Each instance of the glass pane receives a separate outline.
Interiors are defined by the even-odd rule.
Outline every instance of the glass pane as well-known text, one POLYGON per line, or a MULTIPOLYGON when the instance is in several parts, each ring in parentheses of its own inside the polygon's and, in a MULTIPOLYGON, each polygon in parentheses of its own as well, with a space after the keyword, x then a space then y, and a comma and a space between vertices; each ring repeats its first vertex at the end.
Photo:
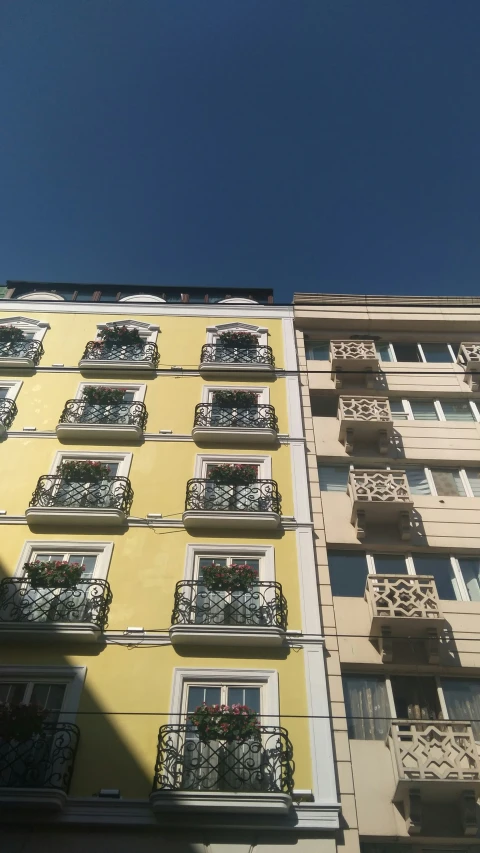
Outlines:
POLYGON ((469 597, 471 601, 480 601, 480 560, 477 558, 460 558, 458 561, 462 575, 466 585, 469 597))
POLYGON ((192 712, 200 705, 204 702, 207 704, 220 704, 221 688, 217 687, 189 686, 188 692, 187 713, 192 712))
POLYGON ((480 681, 476 680, 452 679, 442 678, 441 683, 448 712, 449 718, 456 720, 471 720, 473 732, 476 741, 480 740, 480 692, 480 681))
POLYGON ((8 702, 12 704, 19 704, 24 702, 26 692, 28 685, 27 683, 4 683, 0 683, 0 702, 8 702))
POLYGON ((5 399, 7 395, 9 389, 0 387, 0 399, 5 399))
POLYGON ((441 404, 446 421, 475 421, 474 416, 468 401, 461 400, 445 401, 441 400, 441 404))
POLYGON ((378 357, 381 361, 388 362, 392 362, 392 357, 390 347, 388 342, 377 342, 375 345, 378 357))
POLYGON ((367 572, 367 563, 365 554, 357 552, 339 551, 328 551, 328 558, 332 593, 334 596, 355 597, 363 597, 365 591, 367 572))
POLYGON ((389 728, 391 715, 388 700, 385 681, 383 677, 344 676, 343 681, 349 738, 354 739, 364 739, 368 740, 379 739, 384 740, 389 728))
POLYGON ((437 343, 427 343, 421 345, 423 350, 426 361, 430 363, 452 363, 452 357, 447 344, 437 343))
POLYGON ((471 488, 473 493, 474 497, 480 497, 480 470, 476 469, 466 469, 466 474, 471 488))
POLYGON ((436 585, 439 598, 445 600, 460 600, 458 585, 454 576, 449 556, 437 555, 413 554, 413 558, 416 574, 423 575, 433 575, 436 585))
POLYGON ((209 687, 205 689, 205 701, 207 705, 219 704, 221 700, 221 687, 209 687))
POLYGON ((33 685, 31 697, 31 702, 36 703, 43 707, 53 711, 60 711, 63 703, 66 685, 58 684, 51 685, 47 683, 38 682, 33 685))
POLYGON ((260 714, 260 688, 249 688, 236 686, 234 687, 229 687, 227 691, 227 705, 237 704, 246 705, 250 708, 260 714))
POLYGON ((259 559, 252 559, 247 556, 239 556, 230 558, 228 562, 232 565, 232 563, 238 565, 247 564, 255 570, 258 575, 259 571, 259 559))
POLYGON ((406 559, 404 555, 388 554, 374 554, 375 573, 380 574, 408 574, 407 570, 406 559))
POLYGON ((409 343, 393 343, 396 359, 399 362, 416 362, 421 361, 420 355, 417 344, 409 343))
POLYGON ((96 555, 86 555, 76 554, 72 553, 68 558, 70 562, 74 563, 78 563, 83 567, 82 576, 83 578, 92 576, 94 572, 97 559, 96 555))
POLYGON ((433 421, 438 420, 438 416, 434 404, 433 400, 418 400, 412 399, 410 403, 414 419, 419 420, 426 420, 433 421))
POLYGON ((432 469, 431 472, 434 482, 437 494, 441 496, 465 496, 465 491, 458 470, 438 469, 432 469))
POLYGON ((405 410, 404 405, 402 400, 390 400, 390 406, 394 421, 395 420, 405 420, 409 418, 405 410))
POLYGON ((327 491, 346 492, 349 472, 349 466, 344 465, 340 466, 319 466, 318 468, 321 491, 327 491))
POLYGON ((223 558, 215 556, 211 557, 201 558, 199 561, 199 578, 203 577, 203 570, 204 566, 209 566, 214 562, 221 566, 227 566, 227 558, 223 558))
POLYGON ((315 360, 328 361, 329 359, 330 346, 328 341, 316 341, 314 342, 305 342, 306 358, 308 360, 315 360))
POLYGON ((126 392, 125 390, 123 397, 123 401, 129 403, 133 402, 135 397, 135 391, 133 391, 127 390, 126 392))
POLYGON ((406 468, 406 474, 409 487, 411 494, 416 495, 430 495, 431 492, 425 472, 424 468, 406 468))
POLYGON ((336 396, 332 395, 328 396, 319 395, 311 393, 310 397, 310 401, 313 417, 336 417, 338 409, 338 400, 336 396))

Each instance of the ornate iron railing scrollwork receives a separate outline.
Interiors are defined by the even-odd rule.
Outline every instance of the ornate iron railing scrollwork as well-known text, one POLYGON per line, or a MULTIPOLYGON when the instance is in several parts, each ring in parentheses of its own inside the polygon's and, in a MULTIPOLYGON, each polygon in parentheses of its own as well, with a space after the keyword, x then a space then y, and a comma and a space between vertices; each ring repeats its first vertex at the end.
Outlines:
POLYGON ((217 483, 209 479, 194 478, 189 480, 187 484, 185 510, 208 510, 222 512, 228 511, 255 512, 273 512, 281 514, 281 498, 276 481, 270 480, 259 480, 246 484, 239 484, 217 483))
POLYGON ((232 742, 216 741, 201 742, 189 723, 160 726, 153 787, 153 791, 170 790, 251 793, 281 793, 292 794, 294 785, 293 774, 293 750, 286 728, 270 726, 259 726, 257 737, 232 742))
POLYGON ((248 363, 269 365, 274 368, 275 362, 271 346, 229 346, 222 344, 207 344, 202 346, 201 355, 201 363, 218 363, 229 364, 248 363))
POLYGON ((159 356, 157 345, 151 342, 147 342, 139 344, 125 344, 96 341, 88 341, 81 360, 93 361, 97 360, 101 361, 126 362, 143 362, 150 367, 151 363, 155 368, 158 366, 159 356))
POLYGON ((94 624, 103 631, 106 627, 111 595, 110 587, 107 581, 102 579, 88 578, 70 586, 53 587, 32 586, 27 578, 4 578, 0 583, 0 623, 47 624, 61 623, 82 624, 94 624))
POLYGON ((133 500, 133 491, 129 479, 122 476, 118 476, 91 483, 66 481, 61 475, 43 475, 39 479, 29 504, 30 507, 106 508, 122 510, 128 516, 133 500))
POLYGON ((144 403, 139 401, 123 402, 112 404, 93 404, 81 399, 67 401, 60 417, 59 423, 80 424, 124 424, 137 426, 144 430, 147 422, 147 411, 144 403))
POLYGON ((28 359, 32 361, 36 366, 44 353, 43 344, 39 341, 27 339, 15 342, 8 342, 4 341, 0 342, 0 359, 28 359))
POLYGON ((254 428, 260 428, 278 430, 278 422, 273 405, 261 404, 245 407, 235 407, 206 403, 196 404, 195 410, 194 427, 254 428))
POLYGON ((75 724, 59 722, 55 723, 44 723, 41 732, 22 742, 0 738, 0 788, 38 788, 62 790, 68 793, 72 775, 75 756, 80 734, 79 728, 75 724))
POLYGON ((2 398, 0 401, 0 421, 6 429, 9 429, 14 419, 17 414, 17 408, 16 404, 14 400, 2 398))
POLYGON ((274 627, 287 630, 287 603, 280 584, 276 582, 259 581, 244 591, 208 590, 200 579, 199 581, 181 581, 176 584, 172 624, 183 624, 274 627))

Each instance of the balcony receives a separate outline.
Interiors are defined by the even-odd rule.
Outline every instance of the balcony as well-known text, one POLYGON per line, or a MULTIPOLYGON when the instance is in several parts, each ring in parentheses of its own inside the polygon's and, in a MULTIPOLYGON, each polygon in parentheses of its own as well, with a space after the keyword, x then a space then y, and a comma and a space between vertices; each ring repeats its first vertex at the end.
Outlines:
POLYGON ((445 803, 458 802, 465 835, 477 835, 476 800, 480 791, 480 761, 470 722, 393 720, 389 737, 389 745, 392 755, 396 787, 394 801, 403 800, 407 825, 409 834, 419 834, 422 830, 422 801, 434 803, 438 809, 445 803))
POLYGON ((405 471, 371 469, 373 470, 354 470, 349 473, 348 490, 352 500, 352 515, 351 520, 355 527, 357 537, 361 540, 365 538, 368 524, 381 525, 392 523, 397 525, 402 540, 409 540, 411 536, 411 526, 413 503, 411 498, 405 471))
POLYGON ((137 371, 154 370, 158 367, 159 356, 157 347, 155 343, 147 342, 139 344, 124 344, 90 340, 87 344, 78 368, 87 370, 126 371, 137 371))
POLYGON ((17 408, 16 404, 13 400, 2 398, 0 401, 0 437, 4 436, 11 425, 17 413, 17 408))
POLYGON ((208 645, 263 646, 277 646, 283 644, 287 623, 287 603, 282 593, 281 585, 275 582, 259 581, 246 590, 238 590, 232 591, 207 589, 201 581, 179 581, 176 586, 170 638, 174 645, 197 643, 208 645))
POLYGON ((0 738, 0 805, 6 807, 58 811, 62 809, 66 802, 80 733, 76 724, 56 722, 44 724, 41 732, 22 742, 0 738))
POLYGON ((273 406, 260 404, 244 408, 236 408, 213 404, 197 404, 195 410, 194 426, 192 432, 192 436, 195 440, 216 443, 238 443, 260 445, 273 444, 277 441, 278 423, 273 406))
POLYGON ((420 637, 425 639, 429 663, 434 664, 439 663, 439 636, 445 624, 438 597, 434 576, 406 575, 393 574, 389 575, 375 574, 368 576, 365 594, 371 617, 371 635, 376 637, 383 662, 391 662, 393 658, 392 634, 399 637, 420 637))
POLYGON ((118 404, 91 404, 83 400, 70 400, 66 403, 56 428, 57 438, 64 440, 79 440, 83 439, 117 441, 131 441, 141 439, 147 422, 147 413, 145 405, 141 402, 122 402, 118 404))
POLYGON ((45 475, 40 477, 25 515, 29 524, 35 526, 55 525, 59 526, 78 525, 101 526, 119 526, 126 524, 133 498, 133 493, 129 478, 118 476, 91 483, 66 481, 61 475, 45 475))
POLYGON ((276 481, 270 480, 258 480, 247 485, 218 483, 211 480, 194 478, 188 481, 183 522, 187 529, 200 528, 277 529, 281 522, 281 498, 276 481))
POLYGON ((369 388, 373 387, 374 378, 373 373, 379 369, 379 361, 374 342, 370 340, 336 340, 330 342, 330 354, 332 377, 336 388, 341 388, 345 379, 348 385, 355 384, 364 385, 369 388))
POLYGON ((207 344, 202 347, 199 369, 201 374, 209 376, 229 373, 252 376, 263 375, 272 375, 275 371, 275 360, 270 346, 227 346, 223 344, 207 344))
POLYGON ((34 586, 25 578, 5 578, 0 583, 0 642, 31 641, 45 640, 50 641, 68 639, 79 641, 96 641, 101 637, 106 625, 111 594, 108 582, 100 579, 88 579, 71 586, 57 588, 34 586))
POLYGON ((480 374, 480 342, 472 343, 461 343, 457 361, 465 366, 465 379, 470 386, 471 390, 475 391, 479 390, 480 384, 479 374, 480 374))
POLYGON ((291 807, 293 788, 293 751, 286 729, 272 726, 259 726, 258 737, 233 742, 215 741, 202 742, 188 724, 165 725, 160 728, 153 791, 150 798, 154 811, 164 814, 192 811, 197 814, 217 812, 248 812, 285 815, 291 807))
POLYGON ((17 341, 0 341, 0 367, 13 369, 26 368, 32 369, 37 365, 41 357, 44 353, 42 342, 28 339, 17 341))
POLYGON ((343 442, 347 453, 353 453, 354 441, 375 442, 381 454, 387 454, 393 433, 393 420, 388 399, 384 397, 366 397, 340 396, 339 401, 338 417, 340 422, 339 440, 343 442))

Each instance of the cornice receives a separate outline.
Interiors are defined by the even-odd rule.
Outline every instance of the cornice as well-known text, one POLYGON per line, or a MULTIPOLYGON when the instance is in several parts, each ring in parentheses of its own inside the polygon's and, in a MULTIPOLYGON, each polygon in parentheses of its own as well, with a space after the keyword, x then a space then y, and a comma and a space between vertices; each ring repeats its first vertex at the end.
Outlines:
POLYGON ((293 306, 272 305, 268 306, 249 304, 236 304, 220 305, 216 303, 204 305, 185 303, 87 303, 46 301, 21 301, 19 306, 19 300, 8 300, 2 299, 0 303, 0 312, 17 313, 21 310, 33 313, 45 313, 49 314, 62 313, 71 314, 160 316, 178 316, 228 318, 245 317, 263 319, 274 319, 293 318, 293 306))

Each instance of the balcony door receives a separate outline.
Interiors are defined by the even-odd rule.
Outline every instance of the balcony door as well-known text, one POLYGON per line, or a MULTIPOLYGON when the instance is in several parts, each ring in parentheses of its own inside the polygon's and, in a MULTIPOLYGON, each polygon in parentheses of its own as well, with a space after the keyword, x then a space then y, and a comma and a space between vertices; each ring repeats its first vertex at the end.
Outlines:
POLYGON ((260 716, 261 710, 261 688, 242 685, 227 685, 203 686, 191 685, 186 688, 185 703, 185 713, 186 725, 183 760, 182 788, 190 790, 242 792, 259 792, 267 788, 261 737, 230 743, 218 740, 201 741, 195 727, 189 721, 189 716, 203 703, 210 705, 246 705, 260 716))
POLYGON ((81 407, 81 412, 78 419, 79 423, 102 423, 129 424, 131 421, 130 417, 131 411, 130 407, 136 396, 136 391, 127 389, 123 393, 123 397, 120 403, 104 405, 106 404, 89 403, 85 401, 81 407))
POLYGON ((265 609, 262 604, 258 586, 254 586, 247 591, 208 590, 202 582, 204 567, 214 563, 224 566, 247 564, 255 570, 258 578, 260 562, 258 558, 241 557, 204 557, 199 559, 198 568, 198 583, 195 610, 195 624, 234 625, 261 625, 266 623, 265 614, 265 609))
POLYGON ((67 553, 63 552, 55 553, 49 553, 37 552, 31 561, 46 562, 55 562, 59 561, 79 564, 82 568, 82 580, 72 588, 32 587, 26 578, 25 586, 16 593, 16 600, 12 606, 17 612, 21 612, 22 621, 37 623, 48 622, 70 622, 75 623, 90 622, 95 616, 95 611, 99 607, 95 603, 95 596, 98 600, 99 590, 92 586, 91 582, 95 572, 97 558, 96 554, 67 553))
POLYGON ((236 406, 228 406, 221 402, 218 402, 216 393, 212 392, 211 399, 212 403, 211 416, 211 427, 254 427, 258 418, 258 394, 255 399, 250 405, 236 406))
POLYGON ((111 479, 117 475, 119 463, 106 460, 94 460, 99 461, 108 466, 109 472, 109 478, 89 482, 85 480, 61 480, 55 491, 53 504, 57 506, 72 507, 109 507, 111 504, 111 479))
POLYGON ((7 740, 0 737, 0 787, 35 788, 41 787, 48 781, 47 777, 52 775, 52 758, 55 736, 55 726, 58 722, 64 703, 67 684, 29 681, 8 682, 0 681, 0 702, 12 705, 35 704, 47 710, 45 730, 41 734, 32 736, 24 741, 7 740))
MULTIPOLYGON (((258 490, 254 483, 248 484, 238 484, 216 483, 208 480, 205 486, 205 505, 204 509, 214 509, 220 511, 260 511, 262 508, 262 499, 259 497, 258 490)), ((207 479, 208 478, 210 473, 216 466, 213 464, 208 464, 206 468, 207 479)), ((259 469, 258 465, 251 465, 256 469, 258 481, 259 469)), ((229 462, 228 458, 224 461, 229 462)))

